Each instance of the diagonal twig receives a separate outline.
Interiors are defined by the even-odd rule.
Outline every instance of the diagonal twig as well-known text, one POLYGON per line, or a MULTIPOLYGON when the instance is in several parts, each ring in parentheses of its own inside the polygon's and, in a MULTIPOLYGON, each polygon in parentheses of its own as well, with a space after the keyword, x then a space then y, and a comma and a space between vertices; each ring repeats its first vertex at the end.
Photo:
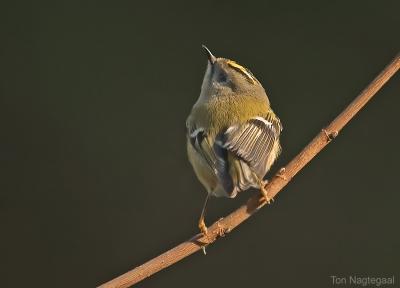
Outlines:
MULTIPOLYGON (((266 203, 261 201, 260 195, 255 195, 248 200, 246 204, 243 205, 226 217, 219 220, 209 227, 207 236, 199 234, 158 256, 122 275, 99 286, 102 288, 117 288, 128 287, 175 263, 199 250, 215 241, 221 236, 229 232, 256 212, 266 203)), ((400 54, 398 54, 368 86, 325 128, 291 161, 289 162, 287 166, 275 175, 266 187, 269 198, 274 198, 300 170, 317 154, 334 138, 338 135, 339 132, 380 89, 400 68, 400 54)))

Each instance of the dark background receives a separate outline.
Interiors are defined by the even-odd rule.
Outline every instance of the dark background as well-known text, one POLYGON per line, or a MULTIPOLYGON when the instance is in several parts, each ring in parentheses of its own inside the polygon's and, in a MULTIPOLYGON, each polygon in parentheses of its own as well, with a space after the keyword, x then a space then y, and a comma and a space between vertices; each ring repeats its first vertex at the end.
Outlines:
MULTIPOLYGON (((233 59, 250 68, 266 88, 274 109, 284 124, 282 139, 283 153, 274 171, 289 161, 365 87, 400 50, 400 3, 396 1, 354 1, 301 3, 255 2, 196 2, 92 1, 81 1, 77 3, 16 3, 0 9, 1 39, 0 51, 1 125, 0 239, 1 287, 93 287, 129 270, 197 233, 197 222, 205 194, 187 161, 185 143, 185 119, 198 96, 206 62, 200 44, 206 44, 216 55, 233 59)), ((330 275, 395 276, 398 284, 400 261, 399 205, 400 195, 398 186, 400 78, 398 73, 342 132, 338 138, 321 153, 289 184, 272 205, 262 210, 232 233, 208 248, 207 256, 197 253, 141 283, 138 287, 244 287, 333 287, 330 275)), ((214 199, 209 206, 208 223, 226 215, 244 202, 254 191, 249 191, 234 199, 214 199)))

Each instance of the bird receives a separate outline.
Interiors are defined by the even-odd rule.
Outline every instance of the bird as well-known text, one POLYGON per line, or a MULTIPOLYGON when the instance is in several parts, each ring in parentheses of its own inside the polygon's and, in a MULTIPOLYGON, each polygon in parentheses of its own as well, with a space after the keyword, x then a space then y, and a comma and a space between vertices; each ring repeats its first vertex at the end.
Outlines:
POLYGON ((207 235, 208 231, 204 220, 209 196, 234 198, 237 194, 252 187, 260 190, 264 202, 271 203, 264 185, 268 182, 263 179, 281 152, 280 137, 283 127, 280 120, 271 108, 269 99, 262 85, 253 74, 246 68, 234 61, 224 58, 215 57, 206 46, 202 45, 208 59, 199 97, 193 106, 186 121, 188 158, 199 181, 205 188, 207 192, 198 224, 201 233, 207 235))

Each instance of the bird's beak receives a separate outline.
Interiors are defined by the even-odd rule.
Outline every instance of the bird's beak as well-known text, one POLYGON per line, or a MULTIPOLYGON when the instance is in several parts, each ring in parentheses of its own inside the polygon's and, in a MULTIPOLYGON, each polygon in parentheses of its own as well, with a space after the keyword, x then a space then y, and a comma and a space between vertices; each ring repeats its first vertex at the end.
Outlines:
POLYGON ((205 45, 202 45, 202 47, 206 53, 206 54, 208 58, 208 62, 209 60, 210 64, 214 64, 215 63, 217 59, 216 58, 211 52, 205 45))

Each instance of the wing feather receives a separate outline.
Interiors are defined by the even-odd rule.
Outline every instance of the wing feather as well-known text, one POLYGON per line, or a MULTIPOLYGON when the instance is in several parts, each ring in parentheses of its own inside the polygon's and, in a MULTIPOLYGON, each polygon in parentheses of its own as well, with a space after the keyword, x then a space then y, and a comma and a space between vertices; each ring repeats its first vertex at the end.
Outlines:
POLYGON ((218 179, 221 185, 228 195, 230 195, 234 189, 232 179, 229 174, 227 150, 222 148, 222 143, 213 143, 203 128, 188 128, 188 137, 191 145, 193 146, 197 153, 199 153, 206 162, 208 167, 212 172, 218 179))
POLYGON ((253 171, 260 177, 263 177, 269 167, 266 167, 270 156, 274 152, 275 146, 279 138, 282 127, 278 118, 273 113, 269 113, 266 117, 255 117, 243 124, 233 126, 227 129, 223 136, 224 138, 223 147, 232 152, 248 164, 253 171))
POLYGON ((280 120, 271 112, 263 117, 255 117, 242 124, 234 125, 228 128, 217 136, 216 139, 211 139, 203 128, 192 127, 188 126, 188 139, 196 152, 200 154, 207 164, 207 166, 217 178, 223 189, 230 197, 234 197, 238 191, 248 189, 249 187, 258 185, 256 178, 263 178, 275 159, 279 149, 279 138, 282 128, 280 120))

